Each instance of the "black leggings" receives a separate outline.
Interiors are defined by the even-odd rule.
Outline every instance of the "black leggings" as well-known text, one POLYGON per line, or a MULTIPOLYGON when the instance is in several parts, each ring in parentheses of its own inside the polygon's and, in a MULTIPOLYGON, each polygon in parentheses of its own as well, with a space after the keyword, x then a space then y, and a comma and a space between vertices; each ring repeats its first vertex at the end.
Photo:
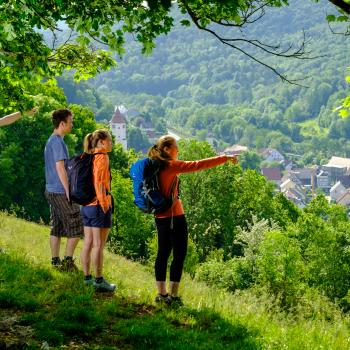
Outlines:
POLYGON ((170 281, 176 282, 180 282, 185 258, 186 257, 188 240, 188 232, 186 219, 184 215, 182 215, 173 217, 173 228, 171 228, 171 218, 155 218, 158 234, 158 251, 155 263, 155 269, 156 281, 166 281, 166 276, 167 262, 172 250, 173 250, 173 258, 170 269, 170 281))

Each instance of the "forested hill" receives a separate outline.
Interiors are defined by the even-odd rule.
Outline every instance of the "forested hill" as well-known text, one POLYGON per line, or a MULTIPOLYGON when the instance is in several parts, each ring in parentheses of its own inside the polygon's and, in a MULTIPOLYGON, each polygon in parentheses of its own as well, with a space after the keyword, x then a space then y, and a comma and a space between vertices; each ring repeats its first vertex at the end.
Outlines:
MULTIPOLYGON (((263 61, 276 68, 290 79, 307 78, 300 82, 309 88, 284 83, 270 70, 256 63, 246 56, 220 43, 209 34, 195 28, 189 29, 179 25, 167 36, 160 37, 152 54, 146 57, 140 53, 140 49, 131 39, 125 55, 116 68, 74 88, 69 78, 59 80, 71 101, 88 104, 94 109, 99 119, 109 118, 116 103, 167 119, 168 124, 187 129, 193 134, 203 138, 208 130, 219 140, 228 144, 239 143, 258 148, 270 146, 285 152, 304 154, 303 163, 319 162, 333 154, 350 156, 350 144, 346 140, 350 135, 350 121, 340 119, 333 110, 346 94, 347 87, 345 81, 346 70, 349 60, 349 39, 342 35, 332 34, 325 17, 335 11, 326 1, 324 6, 314 6, 313 1, 292 0, 289 7, 269 11, 265 18, 251 25, 245 37, 273 45, 280 43, 285 47, 294 42, 295 48, 302 42, 303 30, 309 43, 306 49, 316 58, 311 60, 282 59, 272 58, 255 51, 247 50, 263 61)), ((346 29, 338 25, 334 30, 341 31, 346 29)), ((179 13, 175 20, 179 22, 182 18, 179 13)), ((235 32, 228 32, 226 36, 234 36, 235 32)))

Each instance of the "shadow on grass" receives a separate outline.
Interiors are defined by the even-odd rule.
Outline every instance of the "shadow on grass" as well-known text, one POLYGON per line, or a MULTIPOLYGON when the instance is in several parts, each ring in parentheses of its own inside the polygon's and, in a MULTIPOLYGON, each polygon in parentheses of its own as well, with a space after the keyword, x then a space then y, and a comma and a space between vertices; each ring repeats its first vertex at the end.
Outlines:
POLYGON ((226 321, 220 314, 208 309, 196 310, 185 307, 175 309, 169 308, 156 308, 151 305, 142 304, 117 296, 95 294, 92 289, 87 288, 81 283, 82 277, 79 273, 73 274, 65 274, 36 266, 21 257, 12 257, 6 254, 0 254, 0 308, 5 308, 20 313, 20 324, 34 328, 34 335, 31 340, 33 344, 41 344, 44 340, 51 346, 56 346, 74 341, 79 343, 81 348, 88 349, 213 349, 249 349, 254 350, 262 348, 257 330, 249 329, 237 320, 226 321))

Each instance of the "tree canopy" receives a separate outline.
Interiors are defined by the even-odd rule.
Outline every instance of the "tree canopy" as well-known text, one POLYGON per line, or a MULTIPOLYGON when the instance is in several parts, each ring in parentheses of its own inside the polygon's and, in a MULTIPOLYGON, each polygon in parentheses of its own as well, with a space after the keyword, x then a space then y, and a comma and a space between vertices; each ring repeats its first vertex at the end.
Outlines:
MULTIPOLYGON (((250 38, 244 30, 268 14, 269 10, 289 5, 287 0, 223 1, 182 0, 172 3, 168 0, 154 0, 150 1, 134 0, 125 1, 115 0, 82 1, 52 0, 41 2, 29 0, 2 1, 0 5, 0 104, 6 112, 18 108, 24 109, 30 107, 30 89, 34 80, 61 74, 64 69, 75 69, 75 79, 87 78, 108 69, 115 64, 112 53, 123 55, 126 36, 130 34, 138 42, 142 44, 142 53, 150 53, 155 45, 155 38, 171 31, 175 24, 172 8, 177 5, 184 15, 180 22, 184 26, 195 25, 198 29, 207 31, 223 43, 271 69, 283 79, 287 79, 286 75, 267 63, 256 54, 256 49, 262 53, 282 57, 309 58, 303 38, 298 47, 285 43, 265 43, 256 38, 250 38), (65 28, 69 28, 69 36, 63 38, 60 34, 65 28)), ((326 18, 330 21, 348 21, 349 5, 347 1, 328 0, 339 8, 339 15, 330 15, 326 18)))

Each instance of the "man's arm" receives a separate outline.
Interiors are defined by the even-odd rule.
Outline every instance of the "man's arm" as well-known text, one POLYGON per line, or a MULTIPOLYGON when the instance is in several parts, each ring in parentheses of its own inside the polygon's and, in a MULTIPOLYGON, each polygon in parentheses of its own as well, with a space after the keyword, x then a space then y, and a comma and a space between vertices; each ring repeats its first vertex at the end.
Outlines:
POLYGON ((69 196, 69 186, 67 173, 65 168, 65 164, 64 160, 61 160, 56 162, 56 169, 60 180, 65 190, 66 196, 68 200, 70 199, 69 196))
POLYGON ((21 112, 16 112, 5 116, 2 118, 0 118, 0 127, 3 126, 8 125, 16 121, 21 118, 21 112))
MULTIPOLYGON (((11 124, 21 118, 22 115, 20 111, 7 115, 2 118, 0 118, 0 127, 3 126, 11 124)), ((37 110, 37 108, 34 108, 25 113, 27 113, 29 115, 33 115, 37 110)))

